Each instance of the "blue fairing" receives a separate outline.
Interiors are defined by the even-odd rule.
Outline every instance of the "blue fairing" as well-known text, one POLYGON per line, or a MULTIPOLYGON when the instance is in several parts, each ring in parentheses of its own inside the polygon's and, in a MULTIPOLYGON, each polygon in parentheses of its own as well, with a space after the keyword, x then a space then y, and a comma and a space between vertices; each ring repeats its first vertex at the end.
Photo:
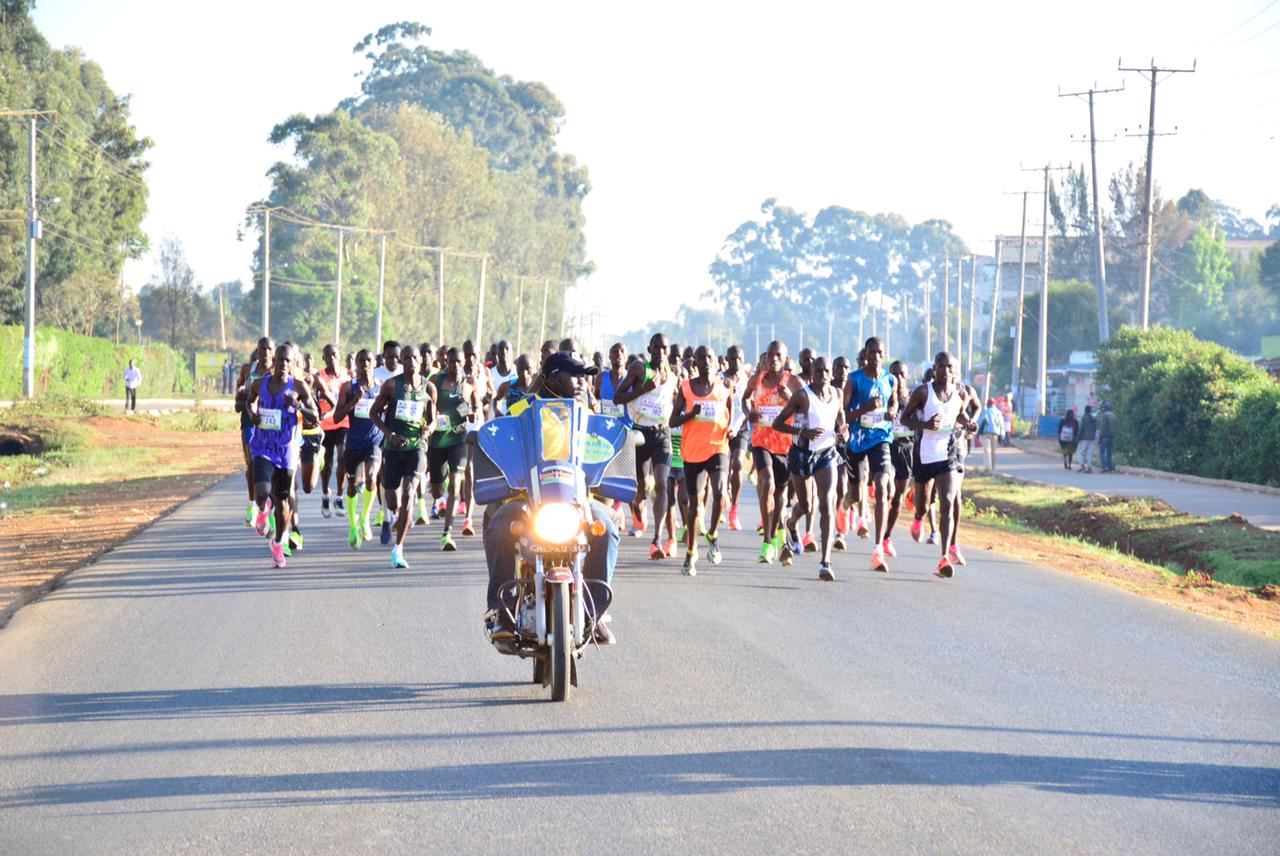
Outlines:
POLYGON ((484 504, 505 499, 511 491, 530 492, 530 472, 538 471, 543 491, 559 495, 570 485, 570 479, 547 479, 559 469, 580 470, 586 487, 612 499, 629 501, 635 496, 636 484, 633 474, 605 476, 606 469, 624 448, 629 436, 627 424, 618 418, 587 413, 580 405, 564 399, 530 399, 528 408, 517 415, 498 418, 485 424, 477 433, 477 444, 502 473, 505 484, 498 480, 477 481, 475 489, 476 502, 484 504), (571 418, 572 432, 570 460, 542 460, 542 410, 549 407, 553 413, 565 413, 566 406, 572 408, 571 418))

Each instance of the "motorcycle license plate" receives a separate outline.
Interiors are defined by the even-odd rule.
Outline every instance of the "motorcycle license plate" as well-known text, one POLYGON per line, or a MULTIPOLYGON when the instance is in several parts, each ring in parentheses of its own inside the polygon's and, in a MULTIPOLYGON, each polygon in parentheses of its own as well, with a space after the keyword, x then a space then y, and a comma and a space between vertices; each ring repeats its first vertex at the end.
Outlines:
POLYGON ((539 554, 578 553, 587 551, 588 545, 584 543, 580 543, 561 545, 544 545, 535 541, 531 545, 532 552, 539 554))

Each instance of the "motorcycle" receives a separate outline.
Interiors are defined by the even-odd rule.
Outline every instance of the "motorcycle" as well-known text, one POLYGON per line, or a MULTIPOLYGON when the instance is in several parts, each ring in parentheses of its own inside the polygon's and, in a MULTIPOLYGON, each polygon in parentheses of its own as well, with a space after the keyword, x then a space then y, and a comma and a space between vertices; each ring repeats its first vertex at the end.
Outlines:
POLYGON ((489 640, 500 653, 533 660, 533 681, 550 688, 552 701, 566 701, 578 683, 577 661, 583 658, 614 595, 607 581, 584 578, 584 563, 591 548, 588 535, 603 536, 606 524, 590 517, 590 497, 629 502, 635 495, 634 441, 629 425, 619 417, 592 414, 575 399, 543 399, 531 401, 520 413, 491 420, 474 434, 474 501, 495 508, 494 503, 523 502, 529 511, 510 524, 516 546, 512 556, 516 574, 498 590, 501 606, 515 629, 515 636, 489 640))

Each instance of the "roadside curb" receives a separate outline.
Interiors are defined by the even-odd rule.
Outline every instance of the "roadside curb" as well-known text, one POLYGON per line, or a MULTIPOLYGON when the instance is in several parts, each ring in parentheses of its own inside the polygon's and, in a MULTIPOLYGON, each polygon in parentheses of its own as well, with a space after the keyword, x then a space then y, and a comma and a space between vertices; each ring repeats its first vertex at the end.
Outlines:
MULTIPOLYGON (((1114 468, 1119 473, 1200 485, 1232 489, 1244 492, 1265 495, 1280 496, 1280 488, 1268 486, 1222 479, 1214 479, 1185 474, 1180 474, 1127 465, 1114 468)), ((1022 445, 1015 442, 1015 448, 1025 453, 1053 459, 1061 459, 1061 454, 1037 448, 1033 445, 1022 445)))

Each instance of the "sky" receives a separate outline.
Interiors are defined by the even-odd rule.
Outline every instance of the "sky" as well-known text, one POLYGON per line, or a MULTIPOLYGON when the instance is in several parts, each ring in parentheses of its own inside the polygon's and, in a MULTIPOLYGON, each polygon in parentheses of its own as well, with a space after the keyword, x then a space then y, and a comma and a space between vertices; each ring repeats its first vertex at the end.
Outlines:
MULTIPOLYGON (((1088 113, 1084 102, 1057 93, 1124 85, 1126 91, 1098 98, 1099 170, 1103 176, 1145 157, 1145 129, 1151 89, 1140 74, 1118 72, 1117 65, 1197 67, 1195 74, 1175 74, 1158 86, 1156 130, 1178 133, 1156 138, 1154 174, 1167 196, 1197 187, 1260 221, 1280 193, 1280 0, 1031 3, 1013 2, 870 4, 863 2, 652 2, 638 6, 593 2, 507 2, 432 4, 397 0, 176 3, 157 0, 39 0, 33 18, 52 46, 79 48, 101 66, 116 94, 129 94, 137 131, 152 138, 149 211, 143 226, 155 247, 167 235, 180 239, 202 284, 249 278, 252 246, 238 237, 246 206, 267 194, 266 170, 288 153, 266 142, 271 127, 294 113, 324 113, 357 90, 362 61, 350 49, 365 35, 392 21, 417 20, 433 28, 430 45, 471 51, 499 73, 547 84, 568 110, 558 146, 589 167, 593 189, 585 203, 588 254, 598 270, 581 288, 582 308, 602 313, 601 326, 617 330, 668 317, 710 285, 707 270, 726 237, 770 198, 811 214, 828 205, 951 221, 973 251, 990 253, 993 235, 1018 232, 1019 200, 1008 193, 1039 185, 1029 167, 1087 160, 1088 113)), ((136 287, 153 275, 156 261, 150 257, 129 264, 125 277, 136 287)))

